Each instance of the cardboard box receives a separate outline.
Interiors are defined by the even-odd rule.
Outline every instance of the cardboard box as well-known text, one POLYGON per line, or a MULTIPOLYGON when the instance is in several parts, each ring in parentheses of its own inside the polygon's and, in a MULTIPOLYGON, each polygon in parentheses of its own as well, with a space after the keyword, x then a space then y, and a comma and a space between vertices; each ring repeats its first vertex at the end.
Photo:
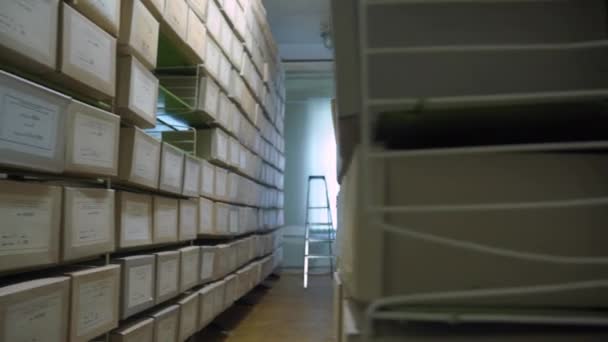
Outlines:
POLYGON ((154 319, 154 342, 168 342, 177 341, 178 336, 179 318, 179 305, 171 305, 159 311, 155 312, 149 315, 154 319))
POLYGON ((158 21, 148 9, 141 0, 132 0, 128 1, 122 1, 121 8, 121 26, 119 40, 118 39, 120 52, 134 56, 149 69, 156 68, 157 61, 159 30, 160 25, 158 21))
POLYGON ((80 92, 84 92, 93 97, 106 100, 115 97, 116 89, 116 39, 68 5, 63 3, 61 49, 59 64, 59 71, 73 81, 75 87, 79 87, 80 92))
POLYGON ((228 198, 228 171, 218 166, 215 169, 215 196, 217 199, 224 200, 228 198))
POLYGON ((231 137, 229 141, 229 163, 232 167, 237 168, 238 168, 240 160, 240 153, 241 145, 238 141, 238 140, 231 137))
POLYGON ((0 58, 4 61, 27 69, 36 72, 47 72, 55 69, 57 64, 57 47, 59 8, 60 1, 56 0, 48 1, 25 2, 18 0, 7 0, 0 2, 0 11, 3 15, 3 28, 0 34, 0 58))
POLYGON ((230 205, 224 203, 216 202, 214 204, 213 224, 214 234, 224 236, 230 235, 230 205))
POLYGON ((67 332, 68 332, 70 293, 70 283, 68 277, 52 277, 18 283, 0 288, 0 341, 28 341, 63 342, 68 340, 67 332))
POLYGON ((197 246, 192 246, 179 249, 181 262, 180 267, 180 292, 184 292, 200 283, 199 272, 199 256, 200 248, 197 246))
POLYGON ((159 252, 154 254, 156 259, 155 263, 156 271, 155 298, 155 303, 158 304, 177 296, 180 292, 179 288, 180 264, 180 255, 179 251, 168 251, 166 252, 159 252))
POLYGON ((199 331, 203 329, 212 322, 215 317, 213 297, 213 293, 214 289, 219 285, 216 284, 209 284, 198 291, 199 299, 198 298, 199 303, 198 328, 199 331))
POLYGON ((7 181, 0 181, 0 216, 2 220, 0 227, 0 271, 5 271, 56 263, 59 261, 59 245, 62 193, 61 187, 31 183, 7 181))
POLYGON ((206 41, 206 29, 202 21, 192 8, 188 9, 187 27, 186 38, 186 42, 195 53, 198 57, 199 62, 205 61, 206 41))
POLYGON ((216 246, 201 246, 200 255, 200 277, 201 283, 205 283, 209 282, 213 280, 216 251, 216 246))
POLYGON ((199 215, 198 234, 203 235, 214 235, 213 217, 214 215, 214 203, 210 200, 201 197, 199 200, 199 215))
POLYGON ((164 9, 163 13, 163 17, 168 25, 173 31, 182 41, 186 41, 187 27, 188 6, 185 0, 166 0, 164 9))
POLYGON ((116 176, 118 172, 118 154, 120 127, 120 118, 116 115, 98 108, 90 106, 75 100, 70 103, 68 111, 66 130, 65 172, 103 176, 116 176))
POLYGON ((197 331, 198 323, 198 312, 199 302, 198 304, 199 296, 197 291, 193 293, 185 296, 177 302, 180 306, 179 315, 179 336, 178 341, 185 341, 197 331))
POLYGON ((121 26, 121 14, 124 15, 124 11, 121 13, 121 5, 119 0, 106 0, 102 1, 98 0, 70 0, 71 5, 77 10, 92 21, 98 26, 106 31, 115 37, 118 36, 119 29, 121 26))
POLYGON ((230 86, 232 74, 232 65, 229 60, 226 56, 222 54, 220 60, 219 70, 218 81, 225 91, 229 91, 228 90, 230 86))
POLYGON ((201 172, 200 191, 200 195, 206 197, 211 198, 215 198, 215 167, 207 161, 201 158, 201 172))
POLYGON ((199 193, 201 177, 201 160, 189 154, 185 154, 184 161, 183 176, 183 180, 182 195, 190 197, 198 197, 199 193))
POLYGON ((229 234, 232 235, 238 235, 243 232, 241 232, 241 227, 239 221, 239 207, 235 206, 230 206, 229 209, 229 220, 228 224, 229 228, 229 234))
POLYGON ((121 128, 120 133, 119 172, 119 180, 123 182, 150 189, 158 189, 160 166, 161 142, 138 128, 121 128))
POLYGON ((182 190, 184 171, 184 152, 181 150, 163 141, 161 150, 160 165, 159 189, 174 194, 181 194, 182 190))
POLYGON ((215 283, 213 284, 217 286, 212 290, 213 303, 214 311, 215 315, 218 315, 224 311, 224 303, 225 287, 226 281, 222 280, 215 283))
POLYGON ((231 172, 229 173, 228 174, 227 184, 228 192, 228 200, 231 202, 240 202, 244 200, 243 198, 238 198, 238 190, 241 177, 238 174, 231 172))
POLYGON ((231 102, 225 93, 221 92, 219 97, 218 106, 218 112, 217 121, 225 130, 229 131, 232 126, 232 116, 233 112, 232 111, 231 102))
POLYGON ((187 241, 196 239, 197 235, 198 228, 199 206, 199 199, 198 198, 194 199, 188 199, 190 200, 182 199, 179 200, 179 241, 187 241))
POLYGON ((125 319, 135 314, 145 310, 151 307, 155 304, 155 294, 156 270, 155 265, 156 259, 154 255, 139 255, 115 259, 113 262, 120 264, 122 275, 121 280, 120 315, 121 319, 125 319))
POLYGON ((64 130, 67 110, 70 98, 0 70, 0 126, 4 129, 0 130, 0 164, 10 167, 37 170, 58 173, 63 172, 64 156, 64 130))
POLYGON ((226 276, 230 271, 228 264, 228 256, 230 248, 230 245, 226 244, 215 245, 215 253, 213 269, 213 279, 216 280, 220 279, 226 276))
POLYGON ((117 249, 133 248, 153 244, 152 222, 153 213, 152 196, 148 195, 132 193, 119 190, 116 194, 116 215, 117 241, 116 245, 117 249))
POLYGON ((101 267, 88 268, 75 271, 65 274, 70 276, 71 280, 70 323, 69 333, 71 342, 86 342, 118 326, 119 314, 120 267, 116 265, 110 265, 101 267))
POLYGON ((200 19, 204 21, 207 16, 207 14, 208 0, 187 0, 187 2, 192 10, 198 15, 200 19))
POLYGON ((74 260, 88 257, 99 256, 105 253, 109 253, 115 250, 115 190, 92 188, 79 188, 65 187, 64 192, 62 246, 62 261, 74 260))
POLYGON ((229 155, 228 146, 228 135, 219 128, 212 128, 210 129, 197 130, 197 156, 212 161, 227 164, 229 155))
POLYGON ((144 318, 133 322, 119 328, 111 333, 111 342, 137 342, 152 341, 154 336, 154 319, 150 318, 144 318))
POLYGON ((178 222, 179 208, 178 210, 179 203, 177 199, 176 199, 155 195, 153 198, 153 240, 155 244, 162 244, 176 242, 178 241, 178 222))
POLYGON ((133 56, 124 56, 118 58, 118 77, 116 107, 117 113, 127 122, 142 128, 153 128, 156 124, 156 116, 159 82, 152 72, 146 69, 146 67, 133 56))
MULTIPOLYGON (((205 60, 206 69, 213 78, 217 80, 219 79, 220 71, 220 61, 222 57, 222 53, 220 49, 216 43, 213 39, 206 39, 205 60)), ((208 20, 207 25, 207 31, 208 35, 212 34, 211 28, 208 20)), ((211 1, 208 3, 210 4, 209 8, 216 5, 211 1)))
POLYGON ((236 275, 233 274, 226 277, 225 282, 224 300, 223 305, 223 309, 225 310, 231 306, 237 299, 237 287, 238 279, 236 275))

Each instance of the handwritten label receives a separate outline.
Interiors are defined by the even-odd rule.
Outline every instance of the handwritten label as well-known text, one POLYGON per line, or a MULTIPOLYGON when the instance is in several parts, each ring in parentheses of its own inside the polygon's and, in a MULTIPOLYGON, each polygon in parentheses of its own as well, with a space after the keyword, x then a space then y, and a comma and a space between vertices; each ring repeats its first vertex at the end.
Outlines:
POLYGON ((10 196, 6 195, 0 195, 0 216, 4 222, 0 226, 0 255, 9 255, 35 253, 41 253, 49 250, 50 237, 50 233, 52 225, 52 212, 53 204, 52 198, 37 197, 17 194, 10 194, 10 196))
POLYGON ((64 342, 62 338, 64 326, 62 325, 63 313, 63 303, 60 291, 54 293, 9 306, 6 309, 6 315, 4 318, 5 325, 4 326, 5 334, 2 338, 3 341, 20 342, 64 342))
POLYGON ((72 246, 79 247, 99 243, 103 243, 109 241, 110 230, 113 228, 113 207, 107 198, 99 198, 76 195, 72 205, 72 246))
POLYGON ((129 269, 128 278, 129 283, 128 288, 128 306, 131 308, 144 303, 152 301, 154 297, 152 292, 153 284, 153 265, 145 265, 141 266, 132 267, 129 269))
POLYGON ((130 104, 147 118, 156 118, 156 113, 157 99, 156 97, 158 85, 154 76, 150 74, 139 65, 134 62, 132 65, 132 78, 130 92, 131 90, 130 104))
POLYGON ((113 305, 115 294, 115 284, 113 279, 100 279, 102 280, 93 281, 82 284, 79 291, 79 315, 77 318, 77 335, 81 336, 85 335, 94 330, 111 322, 116 318, 113 315, 113 305))
POLYGON ((57 15, 57 10, 52 8, 57 5, 50 1, 12 0, 14 1, 0 1, 0 33, 6 36, 19 44, 26 46, 47 59, 52 57, 56 31, 53 30, 53 24, 57 15))
POLYGON ((206 280, 211 278, 213 273, 213 269, 215 254, 214 252, 204 252, 203 255, 202 260, 201 275, 201 279, 206 280))
POLYGON ((70 30, 70 48, 69 59, 70 63, 77 67, 84 73, 90 74, 106 83, 111 82, 114 71, 111 63, 114 59, 112 45, 112 38, 101 29, 72 10, 71 21, 72 26, 70 30))
POLYGON ((127 200, 122 214, 123 216, 123 228, 122 226, 123 238, 126 241, 138 241, 150 239, 150 209, 148 204, 134 201, 129 201, 127 200))
POLYGON ((118 125, 108 121, 100 119, 81 113, 76 113, 74 121, 74 132, 73 161, 78 164, 106 168, 113 168, 115 165, 115 147, 118 141, 117 137, 118 125))
POLYGON ((197 262, 198 257, 198 253, 186 252, 182 252, 182 275, 181 279, 181 283, 189 286, 195 284, 197 281, 197 270, 198 266, 197 262))
POLYGON ((148 60, 154 64, 156 63, 158 44, 159 24, 158 22, 141 1, 136 1, 134 4, 132 24, 131 31, 133 35, 132 40, 134 48, 148 60))
POLYGON ((151 182, 157 181, 158 173, 158 167, 160 152, 160 144, 157 142, 152 142, 142 137, 136 137, 134 145, 134 163, 132 169, 132 176, 139 177, 151 182))
POLYGON ((160 263, 159 271, 159 284, 158 295, 163 296, 178 291, 178 283, 179 279, 178 268, 178 259, 172 259, 160 263))

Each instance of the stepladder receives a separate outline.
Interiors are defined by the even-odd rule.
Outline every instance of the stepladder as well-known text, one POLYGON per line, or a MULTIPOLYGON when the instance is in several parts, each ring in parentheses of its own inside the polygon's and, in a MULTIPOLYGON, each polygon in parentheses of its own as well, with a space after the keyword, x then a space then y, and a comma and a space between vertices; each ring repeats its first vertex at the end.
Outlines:
POLYGON ((334 268, 334 261, 333 246, 336 237, 336 233, 333 224, 327 184, 325 176, 308 176, 305 223, 305 227, 303 285, 306 289, 308 286, 308 280, 311 264, 311 260, 328 260, 329 274, 333 274, 334 268), (314 253, 310 252, 314 249, 314 253))

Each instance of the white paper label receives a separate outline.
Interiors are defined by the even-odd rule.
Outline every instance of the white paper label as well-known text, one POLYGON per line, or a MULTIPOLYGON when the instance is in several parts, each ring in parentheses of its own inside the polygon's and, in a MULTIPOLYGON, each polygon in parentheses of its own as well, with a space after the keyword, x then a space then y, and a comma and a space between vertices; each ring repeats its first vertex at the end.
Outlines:
POLYGON ((123 215, 123 224, 122 228, 123 236, 123 240, 128 241, 141 241, 150 239, 150 220, 149 205, 146 203, 131 201, 126 201, 122 215, 123 215))
POLYGON ((229 227, 230 233, 234 234, 238 233, 239 229, 239 219, 238 210, 230 210, 229 223, 229 227))
POLYGON ((157 179, 158 165, 158 161, 160 148, 160 144, 151 142, 146 139, 136 136, 134 146, 134 164, 132 170, 132 176, 140 177, 149 181, 153 182, 157 179))
POLYGON ((206 164, 203 165, 202 176, 202 187, 203 193, 210 195, 214 195, 215 168, 206 164))
POLYGON ((155 79, 151 75, 147 75, 141 68, 133 63, 132 69, 131 97, 130 101, 132 106, 139 110, 141 112, 148 118, 156 118, 156 107, 157 103, 156 92, 157 84, 155 79))
POLYGON ((201 275, 201 279, 206 280, 211 278, 213 273, 213 269, 215 254, 214 252, 206 252, 204 253, 203 254, 202 260, 201 275))
POLYGON ((92 198, 84 196, 79 196, 74 198, 72 206, 72 246, 79 247, 99 243, 103 243, 109 241, 110 230, 113 228, 112 220, 114 219, 114 209, 110 202, 105 198, 92 198))
POLYGON ((197 161, 193 161, 187 158, 185 164, 186 168, 184 174, 184 191, 195 193, 197 194, 200 177, 200 163, 197 161))
POLYGON ((158 292, 159 296, 162 296, 178 291, 178 285, 179 277, 178 270, 178 259, 166 260, 168 261, 161 262, 159 271, 159 288, 158 292))
POLYGON ((4 328, 5 334, 2 338, 2 341, 19 342, 65 342, 61 339, 64 326, 62 324, 63 317, 62 298, 60 291, 54 293, 9 306, 6 310, 5 323, 4 328))
POLYGON ((70 63, 79 68, 83 72, 91 74, 107 83, 111 82, 114 71, 111 63, 114 59, 112 45, 112 38, 97 26, 89 22, 85 19, 74 13, 71 17, 72 19, 70 33, 70 63))
POLYGON ((181 184, 183 165, 183 156, 174 152, 170 151, 163 152, 163 158, 162 165, 163 169, 162 176, 162 184, 175 188, 181 188, 181 184))
POLYGON ((52 199, 15 194, 11 194, 10 197, 6 196, 0 197, 0 217, 4 223, 0 225, 0 255, 10 255, 47 252, 49 249, 50 237, 50 233, 52 222, 52 199))
POLYGON ((172 316, 162 320, 158 323, 157 332, 157 338, 155 342, 175 342, 177 333, 177 316, 172 316))
POLYGON ((0 95, 2 93, 0 119, 0 148, 4 148, 23 153, 42 157, 51 158, 55 155, 56 136, 57 132, 57 126, 59 119, 59 107, 41 98, 32 96, 15 90, 0 86, 0 95))
POLYGON ((41 54, 46 58, 50 58, 54 44, 55 34, 54 28, 51 23, 57 15, 57 11, 52 8, 57 5, 50 1, 42 1, 14 0, 12 1, 0 1, 0 33, 21 44, 41 54))
POLYGON ((104 279, 81 284, 79 292, 79 317, 77 317, 77 335, 81 336, 85 335, 101 326, 108 324, 114 320, 113 313, 113 304, 116 290, 113 279, 104 279))
POLYGON ((113 168, 116 158, 114 149, 117 142, 117 136, 118 126, 110 122, 103 120, 81 113, 76 113, 74 121, 74 143, 72 156, 74 163, 84 165, 106 168, 113 168))
POLYGON ((157 206, 155 214, 156 237, 161 238, 172 238, 177 236, 177 208, 173 206, 161 204, 157 206))
POLYGON ((197 262, 198 254, 196 253, 182 253, 182 284, 186 284, 188 285, 195 284, 197 281, 196 277, 198 276, 196 271, 198 267, 196 263, 197 262))
POLYGON ((159 24, 151 13, 147 9, 141 1, 135 1, 133 10, 134 18, 133 16, 131 31, 133 35, 132 38, 133 44, 136 49, 152 63, 156 63, 158 44, 159 24))
POLYGON ((153 295, 152 290, 153 286, 153 265, 143 265, 143 266, 130 267, 129 272, 128 305, 130 309, 136 306, 153 300, 153 295))

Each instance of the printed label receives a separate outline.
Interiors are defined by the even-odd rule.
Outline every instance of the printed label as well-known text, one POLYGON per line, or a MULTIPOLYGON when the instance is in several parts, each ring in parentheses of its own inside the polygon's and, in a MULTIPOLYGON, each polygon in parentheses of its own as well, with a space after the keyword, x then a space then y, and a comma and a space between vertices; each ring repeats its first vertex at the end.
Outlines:
POLYGON ((114 320, 112 303, 114 302, 115 292, 116 291, 113 279, 103 279, 86 283, 80 286, 79 297, 79 310, 80 314, 77 320, 77 335, 82 336, 96 329, 101 326, 108 324, 114 320))
POLYGON ((74 121, 74 133, 73 159, 74 163, 79 164, 105 168, 113 168, 115 165, 115 146, 117 142, 117 135, 118 127, 110 122, 103 120, 81 113, 76 113, 74 121))
POLYGON ((158 323, 157 332, 157 338, 156 342, 173 342, 176 340, 177 332, 177 316, 172 316, 162 320, 158 323))
POLYGON ((183 156, 175 153, 171 151, 166 151, 168 152, 163 153, 163 159, 162 163, 163 169, 162 177, 163 177, 162 183, 168 186, 176 188, 181 188, 181 181, 183 166, 183 156))
POLYGON ((182 284, 193 284, 197 282, 197 271, 198 265, 196 264, 198 256, 198 253, 182 253, 182 284))
POLYGON ((86 21, 87 20, 74 13, 71 17, 72 26, 70 30, 70 63, 78 67, 83 72, 91 74, 107 83, 111 82, 112 76, 114 71, 111 62, 115 56, 112 56, 112 38, 107 36, 105 32, 95 25, 86 21))
POLYGON ((153 300, 152 286, 153 284, 153 265, 142 265, 144 266, 131 267, 129 271, 128 305, 130 309, 136 306, 153 300))
POLYGON ((91 198, 84 196, 79 196, 74 198, 72 209, 72 246, 77 247, 106 242, 109 240, 110 231, 113 227, 112 221, 113 219, 113 208, 106 198, 91 198))
POLYGON ((206 252, 204 253, 203 254, 202 260, 201 275, 201 279, 205 280, 211 278, 213 273, 213 269, 215 254, 214 252, 206 252))
POLYGON ((132 170, 132 176, 140 177, 151 182, 157 181, 157 175, 160 147, 158 143, 151 142, 146 139, 136 137, 134 147, 134 164, 132 170))
POLYGON ((157 206, 155 214, 156 236, 159 238, 171 238, 176 236, 177 224, 177 208, 172 206, 161 204, 157 206))
POLYGON ((40 98, 36 97, 4 87, 0 87, 0 95, 2 93, 0 119, 0 148, 4 148, 19 152, 47 158, 52 158, 55 154, 55 146, 56 142, 57 126, 59 119, 59 107, 51 103, 40 98))
POLYGON ((63 317, 62 298, 60 291, 44 296, 9 306, 6 310, 5 323, 4 328, 5 334, 2 338, 3 341, 20 342, 64 342, 62 339, 62 331, 64 327, 61 323, 63 317))
POLYGON ((150 219, 149 206, 147 203, 143 203, 132 201, 126 201, 123 213, 123 225, 122 229, 123 233, 123 239, 126 241, 135 241, 148 240, 150 237, 150 219))
POLYGON ((52 199, 15 194, 9 196, 4 196, 0 197, 0 216, 4 222, 0 226, 0 255, 10 255, 47 252, 49 248, 50 233, 52 222, 52 199))
POLYGON ((51 23, 57 15, 57 11, 52 9, 56 5, 51 1, 14 0, 12 1, 0 1, 0 33, 42 55, 47 59, 51 57, 53 52, 54 34, 57 32, 52 30, 53 26, 51 23))
POLYGON ((178 291, 178 283, 179 279, 178 268, 178 259, 166 260, 168 261, 161 262, 159 272, 159 288, 158 292, 159 296, 162 296, 178 291))
POLYGON ((157 85, 156 80, 152 78, 153 76, 148 75, 133 63, 132 69, 131 97, 131 105, 144 114, 148 118, 156 118, 156 107, 157 103, 156 92, 157 85))

